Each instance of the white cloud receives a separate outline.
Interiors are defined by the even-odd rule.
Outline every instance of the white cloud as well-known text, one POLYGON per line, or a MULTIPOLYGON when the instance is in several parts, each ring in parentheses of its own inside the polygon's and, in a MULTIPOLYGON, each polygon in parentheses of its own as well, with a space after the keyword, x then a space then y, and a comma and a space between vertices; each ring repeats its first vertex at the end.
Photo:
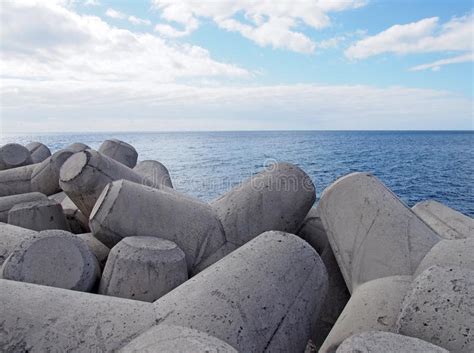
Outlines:
POLYGON ((125 19, 126 17, 127 16, 123 13, 119 11, 115 10, 111 8, 108 8, 105 13, 106 16, 111 18, 118 19, 125 19))
POLYGON ((309 53, 313 52, 316 46, 314 42, 298 28, 304 25, 316 29, 320 29, 330 25, 330 19, 327 13, 360 7, 365 5, 367 1, 363 0, 314 0, 276 1, 266 0, 262 1, 250 0, 222 0, 218 2, 187 0, 178 1, 170 0, 152 0, 155 7, 161 11, 161 16, 164 20, 178 25, 184 29, 180 30, 169 24, 158 24, 154 29, 164 35, 175 37, 188 35, 199 27, 199 18, 210 18, 221 28, 230 31, 237 32, 261 46, 270 46, 274 48, 288 49, 296 52, 309 53), (244 20, 239 17, 243 14, 244 20))
POLYGON ((410 68, 410 71, 420 71, 430 69, 433 71, 439 71, 442 66, 460 63, 470 62, 474 62, 474 53, 470 53, 462 55, 445 59, 438 60, 434 62, 420 65, 410 68))
POLYGON ((139 18, 134 16, 129 16, 128 19, 128 21, 135 25, 151 25, 151 24, 150 20, 146 19, 139 18))
POLYGON ((82 3, 86 6, 100 6, 100 1, 98 0, 86 0, 82 3))
POLYGON ((131 23, 135 25, 151 25, 151 21, 147 19, 143 19, 135 16, 128 16, 124 13, 110 8, 106 10, 105 15, 108 17, 116 19, 126 19, 131 23))

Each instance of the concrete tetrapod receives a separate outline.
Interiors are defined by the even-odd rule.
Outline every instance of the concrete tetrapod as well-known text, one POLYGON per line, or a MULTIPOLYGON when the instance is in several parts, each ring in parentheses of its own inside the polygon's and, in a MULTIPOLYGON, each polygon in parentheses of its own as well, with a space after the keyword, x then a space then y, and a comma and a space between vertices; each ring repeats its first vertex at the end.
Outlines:
POLYGON ((359 286, 354 292, 319 351, 321 353, 333 353, 344 340, 352 335, 368 331, 380 331, 397 332, 396 324, 402 302, 411 284, 412 276, 393 276, 378 279, 367 282, 359 286))
POLYGON ((302 222, 315 200, 315 188, 309 176, 302 170, 296 166, 285 162, 280 162, 271 165, 265 170, 253 176, 211 203, 223 225, 228 242, 241 246, 258 235, 269 230, 276 230, 294 233, 298 230, 302 222))
POLYGON ((441 238, 418 217, 375 177, 367 173, 353 173, 339 179, 323 191, 318 207, 319 214, 334 253, 349 290, 353 292, 357 286, 374 279, 396 275, 412 275, 425 255, 441 238))
POLYGON ((0 300, 2 311, 2 316, 0 322, 0 352, 28 352, 32 353, 55 352, 113 352, 156 323, 156 316, 153 304, 137 301, 86 293, 39 285, 5 280, 0 280, 0 300))
POLYGON ((89 216, 100 194, 106 185, 110 182, 121 179, 132 181, 138 183, 144 182, 145 178, 124 165, 94 150, 87 150, 76 153, 66 161, 61 169, 59 184, 64 191, 85 216, 89 216))
POLYGON ((61 205, 53 200, 45 199, 16 204, 8 213, 8 224, 15 225, 21 227, 38 231, 53 229, 60 229, 69 231, 69 227, 61 205))
POLYGON ((29 165, 0 171, 0 196, 10 196, 12 195, 28 193, 32 191, 31 180, 32 175, 34 170, 40 164, 31 164, 29 165))
POLYGON ((161 163, 157 161, 151 160, 146 160, 138 163, 133 169, 133 170, 147 179, 147 182, 143 183, 145 185, 157 188, 160 188, 164 186, 171 188, 173 188, 170 175, 166 167, 161 163))
POLYGON ((76 236, 82 239, 87 245, 92 252, 93 252, 97 259, 102 270, 103 269, 107 260, 108 256, 110 252, 110 249, 98 240, 90 233, 84 233, 80 234, 76 234, 76 236))
POLYGON ((46 195, 38 192, 30 192, 32 193, 27 193, 15 195, 0 197, 0 222, 8 222, 8 213, 11 208, 18 204, 26 202, 42 200, 47 200, 46 195))
POLYGON ((51 156, 51 152, 47 146, 39 142, 32 142, 24 146, 29 150, 29 151, 31 155, 32 163, 39 163, 51 156))
POLYGON ((437 234, 446 239, 460 239, 470 237, 474 237, 474 219, 433 200, 426 200, 418 203, 412 208, 415 214, 433 229, 437 234))
POLYGON ((105 266, 100 283, 99 292, 101 294, 151 302, 156 300, 187 280, 188 276, 184 252, 173 242, 155 237, 138 237, 126 237, 112 248, 105 266))
POLYGON ((65 149, 72 151, 75 153, 83 151, 90 148, 89 146, 83 143, 79 142, 75 142, 67 146, 65 149))
POLYGON ((110 139, 103 142, 97 151, 123 164, 130 168, 134 168, 137 163, 138 154, 134 147, 126 142, 115 139, 110 139))
POLYGON ((96 203, 90 217, 90 225, 93 235, 106 245, 111 248, 123 238, 131 236, 154 236, 175 242, 185 253, 188 271, 192 271, 197 265, 219 249, 225 242, 225 237, 220 223, 210 206, 196 199, 181 194, 177 192, 169 192, 156 189, 124 180, 120 180, 111 183, 106 186, 96 203))
MULTIPOLYGON (((182 326, 204 332, 225 342, 240 352, 303 352, 311 333, 327 291, 327 274, 323 263, 315 251, 304 241, 294 235, 273 230, 260 235, 187 281, 154 303, 156 310, 160 315, 160 324, 182 326)), ((151 334, 148 339, 154 339, 151 334)))
POLYGON ((39 233, 35 231, 15 226, 0 222, 0 267, 8 257, 23 241, 34 237, 38 237, 39 233))
POLYGON ((39 233, 38 237, 30 238, 23 241, 16 247, 3 264, 1 270, 1 278, 6 279, 81 291, 90 291, 100 276, 100 268, 95 256, 82 239, 68 232, 57 230, 47 230, 39 233))
POLYGON ((52 195, 61 191, 59 184, 60 169, 63 164, 74 152, 70 150, 64 149, 54 153, 51 157, 49 157, 42 162, 34 166, 36 166, 31 176, 31 185, 32 191, 36 191, 41 192, 47 195, 52 195))
POLYGON ((0 147, 0 170, 4 170, 23 166, 28 165, 33 163, 30 151, 25 147, 19 144, 14 143, 10 143, 0 147))

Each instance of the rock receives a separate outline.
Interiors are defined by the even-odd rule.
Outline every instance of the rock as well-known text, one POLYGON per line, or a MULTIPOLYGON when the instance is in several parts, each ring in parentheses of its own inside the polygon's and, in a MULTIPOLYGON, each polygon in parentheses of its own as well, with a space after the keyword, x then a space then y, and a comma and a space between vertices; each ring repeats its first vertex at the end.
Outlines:
POLYGON ((354 292, 319 351, 321 353, 328 353, 335 352, 338 346, 347 338, 353 335, 368 331, 380 331, 397 332, 396 322, 399 314, 402 301, 411 283, 412 276, 393 276, 381 278, 367 282, 359 286, 354 292))
POLYGON ((75 143, 73 143, 66 147, 65 149, 72 151, 74 153, 80 152, 90 148, 89 146, 83 143, 77 142, 75 143))
POLYGON ((151 160, 146 160, 138 163, 133 169, 136 172, 146 178, 142 184, 153 187, 158 188, 166 187, 173 188, 170 175, 166 167, 161 163, 157 161, 151 160))
POLYGON ((110 139, 103 142, 99 148, 99 152, 117 161, 130 168, 134 168, 137 163, 138 154, 134 147, 127 143, 123 141, 116 139, 110 139))
POLYGON ((371 353, 375 352, 394 353, 449 353, 449 351, 422 340, 415 338, 388 332, 372 331, 354 335, 344 341, 337 350, 336 353, 371 353))
POLYGON ((297 166, 282 162, 273 164, 265 170, 253 176, 211 203, 222 223, 228 241, 240 246, 262 233, 269 230, 276 230, 294 233, 298 230, 302 222, 315 200, 315 188, 309 176, 297 166))
POLYGON ((32 353, 53 352, 115 352, 145 330, 155 324, 156 315, 152 304, 148 303, 98 295, 26 283, 4 280, 0 280, 0 303, 2 303, 2 317, 0 321, 0 352, 28 352, 32 353))
POLYGON ((425 270, 434 265, 447 266, 456 266, 468 269, 474 270, 474 238, 466 238, 468 239, 447 240, 443 240, 436 244, 426 255, 418 267, 414 275, 415 277, 422 273, 425 270))
POLYGON ((33 163, 30 152, 27 148, 19 144, 14 143, 10 143, 0 147, 0 170, 4 170, 23 166, 28 165, 33 163))
POLYGON ((70 230, 61 206, 61 205, 55 201, 46 198, 46 199, 27 202, 18 204, 11 208, 8 214, 8 224, 15 225, 21 227, 38 231, 54 229, 70 230))
POLYGON ((82 239, 93 253, 96 257, 100 265, 101 269, 103 269, 107 260, 110 250, 110 249, 98 240, 90 233, 84 233, 80 234, 76 234, 76 236, 82 239))
POLYGON ((155 301, 188 279, 187 269, 184 252, 174 243, 170 241, 154 237, 137 236, 124 238, 116 245, 111 250, 100 281, 99 292, 101 294, 151 302, 155 301))
POLYGON ((124 180, 120 180, 111 183, 106 186, 96 203, 90 217, 90 225, 93 235, 106 245, 111 248, 124 237, 135 236, 154 236, 175 242, 185 253, 188 267, 188 271, 192 271, 198 264, 216 251, 225 243, 225 239, 221 224, 210 206, 195 199, 175 192, 171 193, 124 180))
POLYGON ((233 347, 222 341, 204 332, 184 327, 173 325, 159 325, 152 328, 135 339, 117 352, 122 353, 154 353, 158 352, 175 353, 183 353, 187 352, 198 353, 239 353, 233 347))
POLYGON ((4 262, 1 271, 1 278, 6 279, 80 291, 90 291, 100 276, 99 265, 95 257, 83 240, 68 232, 56 230, 41 231, 38 237, 27 239, 21 242, 4 262))
POLYGON ((20 245, 22 241, 35 237, 38 237, 39 233, 38 232, 0 222, 0 267, 11 253, 20 245))
POLYGON ((412 209, 414 213, 433 229, 437 234, 446 239, 460 239, 470 237, 474 237, 474 219, 433 200, 428 200, 417 203, 412 209))
POLYGON ((47 146, 39 142, 32 142, 24 146, 29 150, 29 151, 31 155, 32 163, 39 163, 43 161, 47 158, 51 156, 51 152, 47 146))
POLYGON ((75 154, 64 163, 60 173, 60 186, 68 196, 81 211, 85 216, 89 217, 91 211, 101 192, 108 183, 117 180, 122 179, 140 183, 144 181, 143 177, 131 169, 116 161, 94 150, 86 150, 75 154))
MULTIPOLYGON (((257 237, 190 279, 154 303, 157 312, 160 316, 160 324, 182 326, 204 332, 225 342, 240 352, 303 352, 327 291, 327 275, 323 263, 315 251, 305 242, 295 235, 281 232, 269 231, 257 237)), ((153 333, 148 336, 153 341, 153 333)))
POLYGON ((397 324, 399 333, 419 338, 440 346, 453 353, 474 352, 474 270, 452 266, 448 267, 433 266, 421 273, 414 281, 403 302, 397 324))
POLYGON ((56 152, 50 157, 49 157, 42 162, 37 164, 31 176, 31 185, 32 191, 36 191, 41 192, 47 195, 51 195, 61 191, 59 184, 60 169, 63 164, 74 152, 70 150, 65 149, 56 152))
POLYGON ((26 166, 4 170, 0 171, 0 196, 9 196, 18 194, 22 194, 32 192, 31 179, 34 169, 40 164, 32 164, 26 166))
POLYGON ((0 222, 8 222, 8 213, 12 207, 18 204, 26 202, 42 200, 47 200, 46 195, 38 192, 30 192, 32 193, 27 193, 15 195, 0 197, 0 222))
POLYGON ((357 286, 374 279, 397 275, 412 275, 425 255, 441 238, 437 235, 388 189, 375 177, 367 173, 353 173, 339 179, 323 191, 318 207, 319 214, 334 253, 349 290, 353 292, 357 286))

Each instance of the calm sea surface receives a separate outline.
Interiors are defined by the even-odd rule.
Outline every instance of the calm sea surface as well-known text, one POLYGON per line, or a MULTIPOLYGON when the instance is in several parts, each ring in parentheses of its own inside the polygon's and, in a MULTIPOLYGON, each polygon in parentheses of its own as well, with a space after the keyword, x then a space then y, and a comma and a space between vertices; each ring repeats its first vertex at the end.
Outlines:
POLYGON ((378 177, 404 201, 410 206, 421 200, 434 199, 474 217, 474 196, 473 192, 474 170, 474 132, 359 132, 279 131, 275 132, 216 132, 140 133, 60 134, 34 135, 2 135, 0 141, 2 145, 8 142, 26 143, 32 141, 41 141, 55 151, 73 142, 83 142, 97 149, 103 140, 114 137, 132 144, 138 151, 140 160, 155 159, 166 165, 170 172, 175 188, 194 195, 206 201, 211 200, 246 178, 262 169, 266 162, 272 159, 291 162, 299 166, 311 176, 316 186, 318 195, 337 178, 353 171, 369 171, 378 177))

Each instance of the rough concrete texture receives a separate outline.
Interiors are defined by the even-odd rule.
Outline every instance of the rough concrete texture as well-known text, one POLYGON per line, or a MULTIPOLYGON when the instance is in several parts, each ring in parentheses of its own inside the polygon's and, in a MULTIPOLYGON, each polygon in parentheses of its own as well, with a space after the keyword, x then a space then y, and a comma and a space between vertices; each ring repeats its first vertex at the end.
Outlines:
POLYGON ((115 139, 111 139, 103 142, 97 151, 125 165, 130 168, 134 168, 137 163, 138 154, 134 147, 126 142, 115 139))
POLYGON ((138 236, 125 238, 112 248, 105 266, 100 283, 99 290, 100 294, 151 302, 155 301, 188 279, 187 267, 184 252, 173 242, 159 238, 153 237, 138 236))
POLYGON ((447 349, 453 353, 474 352, 474 271, 467 269, 453 266, 447 267, 433 266, 421 273, 414 281, 402 305, 402 309, 397 324, 399 333, 422 339, 447 349))
POLYGON ((0 352, 28 352, 32 353, 55 352, 114 352, 154 324, 156 319, 153 305, 148 303, 85 293, 32 284, 4 280, 0 280, 0 300, 2 311, 0 322, 0 352))
POLYGON ((83 233, 81 234, 76 234, 76 236, 82 239, 87 245, 92 252, 93 252, 97 259, 102 270, 103 269, 107 260, 110 250, 110 249, 98 240, 90 233, 83 233))
POLYGON ((15 225, 21 227, 38 231, 53 229, 70 230, 61 206, 57 201, 46 199, 27 202, 18 204, 11 208, 8 214, 8 224, 15 225))
POLYGON ((168 170, 163 164, 157 161, 151 160, 146 160, 138 163, 133 169, 136 172, 146 178, 146 182, 142 183, 145 185, 157 188, 162 188, 163 186, 173 188, 170 175, 168 170))
POLYGON ((184 326, 202 331, 225 342, 241 352, 300 352, 304 351, 327 290, 327 275, 323 263, 315 251, 305 242, 295 235, 281 232, 270 231, 262 234, 190 279, 154 303, 157 311, 160 315, 160 324, 184 326))
POLYGON ((124 237, 133 236, 154 236, 173 241, 185 252, 189 272, 193 270, 198 264, 219 249, 225 242, 225 237, 220 223, 210 206, 196 199, 175 192, 171 193, 123 180, 118 180, 107 185, 100 196, 90 216, 90 225, 93 235, 110 248, 124 237))
POLYGON ((32 163, 39 163, 51 156, 51 152, 47 146, 39 142, 31 142, 24 146, 29 150, 29 151, 31 155, 32 163))
POLYGON ((89 221, 88 217, 83 214, 69 197, 65 196, 61 203, 68 224, 71 232, 75 234, 88 233, 90 232, 89 221))
POLYGON ((68 232, 56 230, 41 231, 38 237, 26 239, 17 246, 3 264, 1 270, 1 278, 6 279, 80 291, 90 291, 100 276, 100 269, 96 258, 83 240, 68 232))
POLYGON ((175 353, 184 353, 188 352, 197 353, 238 353, 238 351, 228 344, 204 332, 194 329, 173 325, 166 325, 162 324, 154 327, 136 338, 126 346, 119 350, 119 353, 154 353, 158 352, 175 353))
POLYGON ((0 222, 8 222, 8 213, 12 207, 16 205, 21 203, 42 200, 47 200, 46 195, 36 192, 30 192, 32 193, 27 193, 15 195, 0 197, 0 222))
POLYGON ((408 353, 449 353, 449 351, 425 341, 415 338, 388 332, 372 331, 354 335, 344 341, 337 350, 336 353, 408 353))
POLYGON ((470 237, 474 237, 474 219, 433 200, 426 200, 418 203, 412 208, 415 214, 433 229, 437 234, 446 239, 460 239, 470 237))
POLYGON ((0 170, 4 170, 23 166, 28 165, 33 163, 30 151, 25 147, 19 144, 14 143, 10 143, 0 147, 0 170))
POLYGON ((75 153, 83 151, 90 148, 89 146, 83 143, 77 142, 75 143, 73 143, 66 147, 65 149, 69 150, 75 153))
POLYGON ((309 176, 297 166, 285 162, 273 164, 263 171, 253 176, 211 203, 223 225, 228 241, 237 245, 242 245, 262 233, 269 230, 276 230, 294 233, 299 229, 304 218, 315 201, 315 188, 309 176))
POLYGON ((116 180, 123 179, 139 183, 143 182, 144 178, 139 174, 122 164, 94 150, 86 150, 75 154, 64 163, 60 173, 60 180, 59 184, 68 196, 81 211, 84 215, 89 216, 101 192, 108 183, 116 180))
POLYGON ((31 185, 31 179, 34 169, 40 164, 32 164, 26 166, 4 170, 0 171, 0 196, 7 196, 26 193, 33 191, 31 185))
POLYGON ((31 183, 32 191, 36 191, 41 192, 47 195, 51 195, 61 191, 59 184, 60 169, 63 164, 74 152, 70 150, 65 149, 56 152, 50 157, 49 157, 42 162, 37 164, 31 176, 31 183))
POLYGON ((0 222, 0 267, 6 259, 24 240, 39 236, 38 232, 0 222))
POLYGON ((447 266, 456 266, 472 270, 474 271, 474 238, 470 238, 466 239, 448 240, 443 240, 436 244, 427 254, 421 262, 414 275, 415 277, 422 273, 425 270, 434 265, 447 266))
POLYGON ((381 331, 396 332, 396 322, 399 314, 402 301, 412 281, 412 276, 393 276, 378 279, 367 282, 359 286, 354 292, 320 349, 319 353, 330 353, 335 352, 338 346, 347 338, 355 334, 373 330, 381 331))
MULTIPOLYGON (((55 201, 59 203, 63 203, 61 202, 68 196, 62 191, 57 193, 56 193, 52 195, 48 196, 48 198, 55 201)), ((64 207, 63 208, 64 210, 64 207)))
POLYGON ((367 173, 353 173, 339 179, 323 191, 318 207, 319 214, 334 253, 349 290, 353 292, 356 287, 368 281, 379 278, 396 275, 412 275, 425 255, 441 238, 418 217, 375 177, 367 173))

